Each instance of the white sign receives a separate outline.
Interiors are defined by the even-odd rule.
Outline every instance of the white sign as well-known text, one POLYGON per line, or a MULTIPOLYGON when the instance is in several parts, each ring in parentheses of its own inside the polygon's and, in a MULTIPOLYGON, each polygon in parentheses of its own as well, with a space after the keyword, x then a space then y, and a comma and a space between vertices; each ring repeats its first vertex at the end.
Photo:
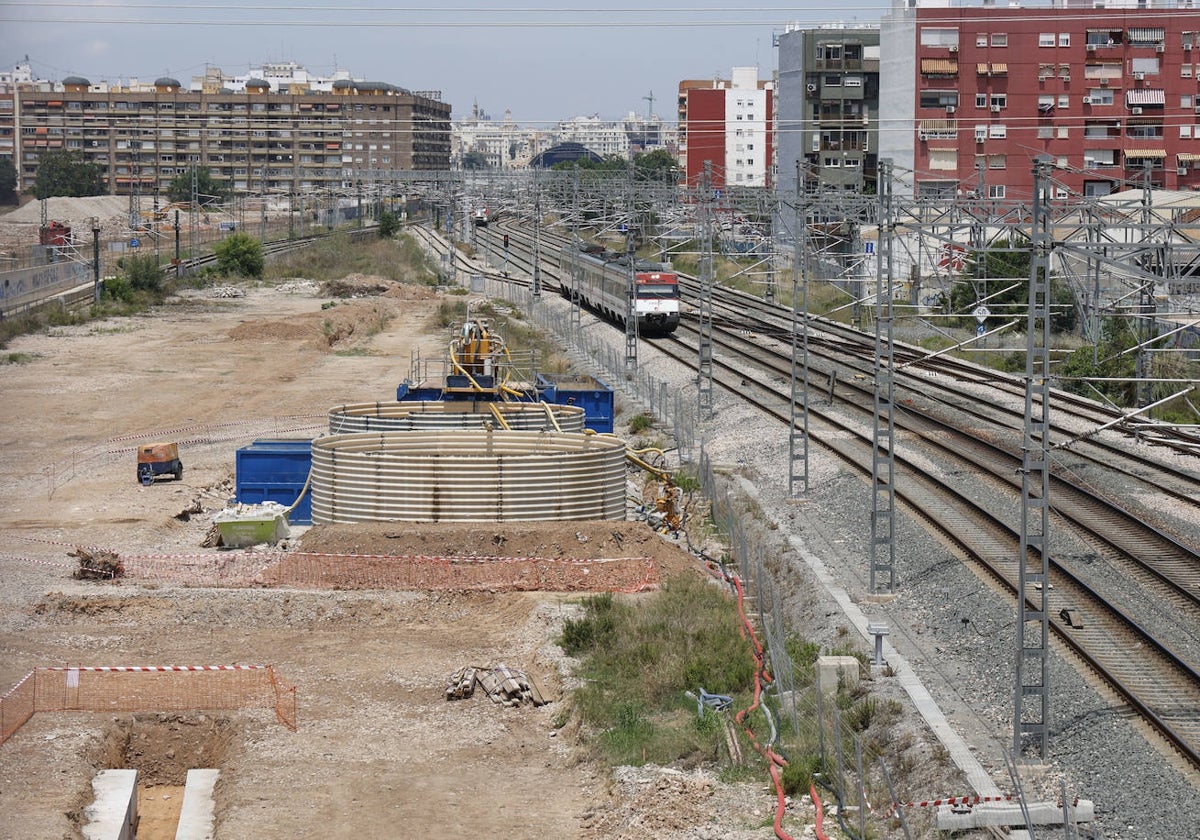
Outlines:
POLYGON ((978 305, 972 312, 972 314, 980 325, 984 324, 984 323, 991 314, 988 308, 983 305, 978 305))

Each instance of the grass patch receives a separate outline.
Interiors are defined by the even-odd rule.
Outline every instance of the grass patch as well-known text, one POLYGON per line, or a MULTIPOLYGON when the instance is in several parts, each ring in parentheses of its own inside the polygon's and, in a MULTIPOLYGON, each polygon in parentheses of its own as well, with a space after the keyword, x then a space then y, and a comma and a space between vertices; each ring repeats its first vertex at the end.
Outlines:
POLYGON ((22 364, 29 363, 38 358, 37 354, 24 353, 20 352, 11 352, 13 353, 0 354, 0 364, 22 364))
POLYGON ((300 277, 320 281, 339 280, 349 274, 357 273, 383 277, 398 282, 430 286, 438 283, 438 268, 436 262, 411 236, 404 234, 395 239, 355 240, 345 233, 340 233, 316 242, 304 249, 270 260, 264 273, 267 279, 277 281, 300 277))
POLYGON ((683 694, 703 688, 710 693, 737 695, 751 690, 754 668, 748 642, 740 634, 736 604, 724 592, 698 578, 685 575, 669 580, 658 593, 634 604, 606 594, 584 599, 584 617, 566 622, 560 644, 582 659, 580 674, 587 681, 574 697, 575 708, 589 731, 598 733, 591 742, 599 754, 615 764, 692 762, 717 760, 723 750, 720 720, 710 713, 698 717, 695 703, 683 694))

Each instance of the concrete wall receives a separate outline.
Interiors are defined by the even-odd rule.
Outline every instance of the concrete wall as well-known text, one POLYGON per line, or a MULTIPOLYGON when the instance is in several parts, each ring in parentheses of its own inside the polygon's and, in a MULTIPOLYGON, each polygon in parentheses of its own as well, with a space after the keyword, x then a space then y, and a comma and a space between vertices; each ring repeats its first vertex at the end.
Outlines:
POLYGON ((883 17, 881 27, 885 35, 881 40, 879 114, 879 159, 891 158, 894 166, 893 194, 898 196, 915 194, 911 173, 915 166, 916 62, 916 29, 915 10, 895 5, 890 14, 883 17))

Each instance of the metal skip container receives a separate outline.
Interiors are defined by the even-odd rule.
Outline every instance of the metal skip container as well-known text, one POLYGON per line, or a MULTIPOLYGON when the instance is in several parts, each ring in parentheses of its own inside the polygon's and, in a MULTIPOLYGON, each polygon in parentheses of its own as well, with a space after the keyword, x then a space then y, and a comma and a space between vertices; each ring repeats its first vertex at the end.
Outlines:
POLYGON ((313 441, 312 504, 314 524, 378 521, 457 522, 619 520, 625 519, 625 442, 616 436, 573 433, 446 430, 362 433, 324 437, 313 441))

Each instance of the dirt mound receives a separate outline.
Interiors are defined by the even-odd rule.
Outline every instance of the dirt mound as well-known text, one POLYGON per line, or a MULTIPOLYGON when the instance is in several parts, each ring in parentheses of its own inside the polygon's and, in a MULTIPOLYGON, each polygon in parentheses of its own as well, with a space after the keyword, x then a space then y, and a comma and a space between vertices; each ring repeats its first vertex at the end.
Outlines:
POLYGON ((437 293, 429 287, 400 282, 382 276, 353 273, 338 280, 327 281, 321 284, 320 296, 339 298, 376 297, 385 297, 398 300, 430 300, 437 297, 437 293))
POLYGON ((363 523, 315 526, 300 539, 298 549, 306 552, 340 554, 374 554, 390 556, 523 557, 574 559, 618 558, 648 558, 655 562, 664 577, 700 568, 699 562, 681 547, 656 533, 642 522, 599 521, 595 522, 539 522, 460 524, 363 523))
POLYGON ((283 341, 300 341, 319 349, 342 349, 367 342, 385 328, 396 314, 393 304, 379 300, 354 299, 341 302, 316 313, 275 320, 249 320, 230 330, 227 337, 235 341, 258 341, 272 343, 283 341))

